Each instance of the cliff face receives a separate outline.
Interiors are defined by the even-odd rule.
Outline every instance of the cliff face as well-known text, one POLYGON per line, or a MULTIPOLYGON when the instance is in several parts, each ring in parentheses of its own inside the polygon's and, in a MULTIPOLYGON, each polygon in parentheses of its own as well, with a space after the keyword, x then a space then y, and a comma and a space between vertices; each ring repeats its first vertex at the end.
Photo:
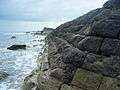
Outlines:
POLYGON ((58 27, 53 31, 46 37, 46 46, 45 51, 42 58, 38 60, 40 65, 39 69, 30 76, 25 79, 25 90, 120 90, 120 36, 120 1, 118 0, 110 0, 104 4, 103 8, 100 8, 92 11, 72 21, 65 23, 58 27))

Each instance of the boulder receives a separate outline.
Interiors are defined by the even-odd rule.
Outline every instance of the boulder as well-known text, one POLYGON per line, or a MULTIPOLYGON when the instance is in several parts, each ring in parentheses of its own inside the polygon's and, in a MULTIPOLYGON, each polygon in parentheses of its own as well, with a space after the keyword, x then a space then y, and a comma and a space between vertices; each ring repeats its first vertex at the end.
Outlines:
POLYGON ((26 45, 13 45, 9 47, 6 49, 12 50, 16 50, 21 49, 25 50, 26 49, 26 45))

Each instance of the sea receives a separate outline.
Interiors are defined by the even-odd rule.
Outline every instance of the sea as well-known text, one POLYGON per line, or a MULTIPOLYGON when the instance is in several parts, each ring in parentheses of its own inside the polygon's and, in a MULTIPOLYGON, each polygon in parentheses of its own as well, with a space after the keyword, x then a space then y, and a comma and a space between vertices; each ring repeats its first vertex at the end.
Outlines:
POLYGON ((43 35, 38 35, 32 34, 31 32, 35 31, 40 31, 45 27, 55 28, 61 24, 60 22, 40 22, 22 21, 14 21, 0 20, 0 72, 5 72, 10 75, 5 79, 1 80, 0 81, 0 90, 21 90, 22 85, 26 76, 27 76, 31 73, 33 69, 37 68, 37 63, 36 63, 39 53, 42 53, 43 51, 43 47, 45 43, 44 40, 45 36, 43 35), (15 51, 9 50, 6 48, 15 44, 26 45, 27 45, 27 49, 25 50, 17 50, 15 51), (12 38, 10 37, 14 36, 17 38, 12 38), (31 33, 25 33, 27 32, 30 32, 31 33))

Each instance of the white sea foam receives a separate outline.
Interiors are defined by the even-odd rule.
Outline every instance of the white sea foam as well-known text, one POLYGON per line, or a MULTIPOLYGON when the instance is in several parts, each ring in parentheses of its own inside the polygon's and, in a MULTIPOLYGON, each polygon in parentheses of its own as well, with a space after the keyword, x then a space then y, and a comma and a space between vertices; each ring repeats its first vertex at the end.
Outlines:
MULTIPOLYGON (((37 63, 36 62, 38 55, 41 50, 41 52, 43 51, 42 48, 44 44, 44 42, 40 42, 46 37, 44 36, 40 36, 36 37, 32 36, 28 36, 28 37, 22 34, 20 34, 22 35, 16 34, 17 37, 19 35, 19 38, 15 38, 17 39, 17 43, 24 41, 24 42, 27 46, 31 46, 26 48, 28 49, 26 50, 16 50, 18 51, 7 50, 7 46, 10 46, 9 42, 7 44, 9 45, 5 45, 6 46, 2 48, 0 48, 0 61, 1 65, 0 66, 0 70, 4 70, 9 74, 11 75, 6 79, 1 82, 0 83, 0 90, 20 90, 20 88, 22 84, 25 77, 30 74, 30 73, 33 69, 37 67, 37 63), (38 45, 35 47, 33 47, 33 45, 38 45), (29 39, 22 39, 25 38, 24 37, 29 39), (35 42, 32 40, 36 40, 35 42)), ((10 42, 11 42, 13 41, 11 39, 8 40, 11 40, 10 42)), ((10 33, 8 36, 10 35, 11 37, 10 33)), ((14 44, 13 42, 12 44, 14 44)), ((1 45, 3 46, 5 46, 3 45, 1 45)))
POLYGON ((4 33, 4 35, 25 35, 27 33, 20 33, 22 32, 18 33, 17 32, 15 33, 4 33))

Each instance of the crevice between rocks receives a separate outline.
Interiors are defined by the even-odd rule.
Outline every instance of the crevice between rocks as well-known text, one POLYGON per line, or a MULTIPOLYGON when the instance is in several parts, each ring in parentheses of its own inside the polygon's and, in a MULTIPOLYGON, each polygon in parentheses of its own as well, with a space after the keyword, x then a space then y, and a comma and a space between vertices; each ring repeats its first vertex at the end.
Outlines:
POLYGON ((101 48, 103 43, 105 39, 106 38, 103 38, 100 45, 97 53, 100 55, 102 54, 101 48))
POLYGON ((97 89, 98 90, 99 90, 100 87, 103 81, 104 77, 103 78, 102 76, 101 81, 97 89))

